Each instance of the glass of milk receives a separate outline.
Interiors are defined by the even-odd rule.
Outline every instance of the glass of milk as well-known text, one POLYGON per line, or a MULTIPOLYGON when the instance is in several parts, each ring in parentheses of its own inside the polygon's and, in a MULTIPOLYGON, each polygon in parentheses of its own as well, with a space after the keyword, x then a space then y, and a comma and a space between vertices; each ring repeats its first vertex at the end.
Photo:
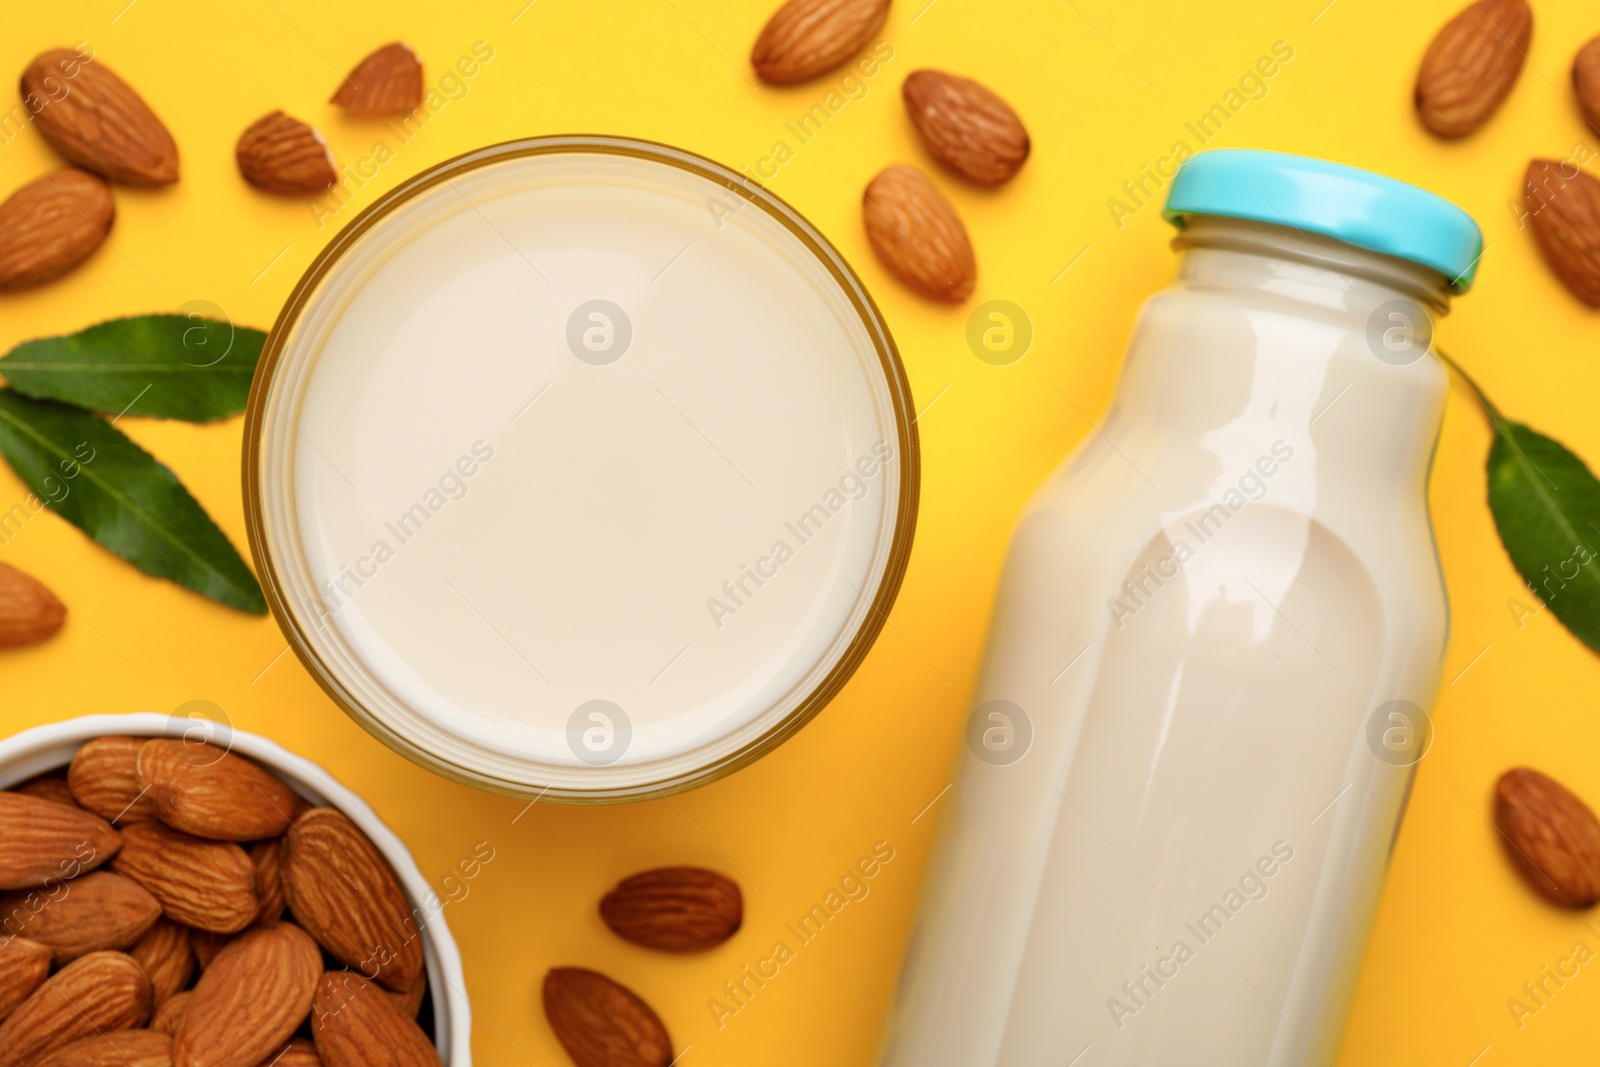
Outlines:
POLYGON ((1447 392, 1446 372, 1429 348, 1431 319, 1469 285, 1483 244, 1468 215, 1423 190, 1353 168, 1273 153, 1228 150, 1197 154, 1172 183, 1166 215, 1179 228, 1177 280, 1142 307, 1110 414, 1034 495, 1015 526, 977 689, 881 1060, 882 1067, 1210 1067, 1278 1067, 1334 1063, 1415 763, 1425 755, 1447 633, 1447 604, 1426 503, 1426 483, 1447 392))

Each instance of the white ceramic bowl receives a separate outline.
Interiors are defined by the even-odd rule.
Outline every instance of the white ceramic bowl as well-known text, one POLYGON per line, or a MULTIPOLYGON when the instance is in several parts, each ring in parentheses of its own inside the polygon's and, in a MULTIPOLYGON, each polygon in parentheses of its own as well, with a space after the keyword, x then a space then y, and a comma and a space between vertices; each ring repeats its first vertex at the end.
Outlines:
POLYGON ((224 745, 266 767, 308 801, 342 810, 369 838, 392 866, 421 926, 427 976, 434 1012, 434 1032, 438 1051, 447 1067, 471 1067, 469 1006, 460 956, 441 911, 438 897, 418 869, 408 849, 364 801, 315 764, 266 739, 205 719, 150 713, 91 715, 29 729, 0 742, 0 788, 8 788, 41 774, 64 767, 82 743, 101 736, 192 737, 224 745))

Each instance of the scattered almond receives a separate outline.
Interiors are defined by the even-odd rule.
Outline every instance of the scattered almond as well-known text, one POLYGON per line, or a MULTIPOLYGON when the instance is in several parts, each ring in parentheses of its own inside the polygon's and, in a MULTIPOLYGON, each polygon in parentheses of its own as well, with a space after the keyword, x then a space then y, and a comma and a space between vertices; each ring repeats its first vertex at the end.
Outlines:
POLYGON ((60 887, 61 892, 39 889, 9 896, 3 903, 6 929, 50 947, 57 967, 94 951, 127 949, 139 941, 160 917, 160 906, 152 895, 132 880, 107 871, 95 871, 60 887))
POLYGON ((1030 153, 1030 139, 1018 115, 1002 98, 976 81, 939 71, 926 69, 913 72, 902 85, 903 99, 912 122, 929 152, 942 163, 976 183, 996 186, 1013 178, 1030 153))
POLYGON ((72 795, 66 778, 54 773, 37 777, 15 787, 13 791, 26 795, 61 803, 75 807, 79 806, 72 795))
POLYGON ((543 1009, 557 1037, 577 1067, 666 1067, 673 1060, 669 1035, 656 1013, 637 995, 603 975, 587 969, 566 967, 549 970, 542 986, 543 1009))
POLYGON ((1511 856, 1536 890, 1558 904, 1582 908, 1600 902, 1600 822, 1584 803, 1556 781, 1532 769, 1518 768, 1505 772, 1496 786, 1496 822, 1510 847, 1511 856))
POLYGON ((27 889, 57 884, 101 865, 121 848, 120 836, 104 819, 84 810, 17 793, 0 793, 0 890, 27 889))
POLYGON ((276 923, 247 932, 225 946, 195 985, 194 996, 173 1039, 173 1067, 221 1067, 256 1064, 283 1045, 307 1017, 322 969, 322 954, 313 940, 299 928, 287 923, 276 923))
POLYGON ((1600 132, 1600 36, 1588 42, 1576 55, 1572 72, 1575 91, 1581 111, 1588 125, 1597 132, 1600 132))
POLYGON ((171 1040, 168 1035, 146 1029, 112 1031, 79 1040, 58 1050, 43 1061, 39 1067, 171 1067, 171 1040))
MULTIPOLYGON (((326 1067, 367 1067, 380 1063, 390 1067, 442 1067, 437 1051, 415 1021, 401 1013, 379 989, 352 971, 326 972, 319 981, 313 1006, 312 1030, 317 1053, 326 1067)), ((611 1067, 623 1067, 621 1060, 611 1067)))
POLYGON ((152 818, 155 812, 139 778, 137 767, 138 752, 145 743, 143 739, 113 736, 90 740, 80 747, 69 765, 67 779, 73 797, 80 806, 111 822, 126 824, 152 818))
POLYGON ((48 976, 52 957, 51 951, 47 946, 16 935, 8 928, 0 942, 0 1020, 4 1019, 33 993, 48 976))
MULTIPOLYGON (((11 291, 32 287, 61 275, 87 258, 102 244, 116 214, 109 187, 92 173, 65 167, 26 184, 0 205, 0 290, 11 291)), ((7 565, 0 564, 0 648, 33 644, 52 636, 61 628, 66 612, 58 599, 42 583, 7 565)))
POLYGON ((139 883, 158 900, 164 913, 178 923, 217 933, 236 933, 254 921, 259 905, 254 889, 255 870, 247 853, 238 844, 207 840, 181 833, 157 821, 135 823, 123 831, 123 848, 113 863, 113 870, 139 883))
POLYGON ((1474 0, 1438 32, 1424 55, 1415 86, 1415 106, 1425 127, 1441 137, 1456 138, 1470 134, 1486 122, 1509 94, 1522 68, 1531 39, 1533 16, 1527 0, 1474 0))
POLYGON ((752 50, 751 63, 758 77, 771 84, 791 84, 807 80, 841 65, 870 41, 885 24, 891 0, 789 0, 768 19, 752 50))
MULTIPOLYGON (((102 231, 110 226, 111 212, 109 193, 104 184, 84 172, 66 169, 34 181, 0 205, 0 289, 14 289, 46 280, 78 262, 98 245, 102 235, 96 232, 92 244, 84 248, 80 226, 90 230, 103 218, 102 231), (103 210, 98 209, 84 189, 93 185, 104 195, 103 210), (76 224, 65 217, 69 211, 76 224)), ((67 614, 64 605, 43 583, 12 566, 0 562, 0 648, 25 646, 46 640, 60 630, 67 614)))
POLYGON ((195 970, 195 959, 191 945, 191 936, 189 928, 162 917, 127 952, 143 966, 152 983, 153 1003, 157 1011, 174 995, 186 988, 195 970))
POLYGON ((157 1008, 152 1017, 148 1029, 174 1036, 182 1023, 193 997, 193 990, 176 993, 157 1008))
POLYGON ((312 808, 297 818, 287 836, 283 868, 284 889, 293 916, 331 955, 396 992, 409 991, 422 972, 421 936, 397 879, 379 852, 349 818, 332 808, 312 808))
POLYGON ((75 51, 60 48, 37 55, 22 74, 21 89, 42 137, 70 162, 116 182, 137 185, 158 185, 176 182, 179 176, 178 150, 169 132, 139 95, 99 60, 87 61, 75 51))
POLYGON ((925 296, 942 302, 959 303, 972 294, 976 279, 975 257, 966 230, 953 206, 921 171, 903 163, 887 167, 868 185, 863 198, 863 218, 868 238, 882 264, 903 283, 925 296))
POLYGON ((599 906, 602 919, 611 930, 624 939, 649 948, 671 952, 693 952, 707 950, 729 939, 741 926, 743 913, 742 894, 736 883, 720 873, 695 867, 673 867, 647 871, 627 878, 603 898, 599 906))
POLYGON ((157 819, 185 833, 216 840, 245 842, 281 835, 289 825, 294 793, 282 781, 249 760, 214 745, 162 738, 146 741, 137 756, 138 775, 157 819))
POLYGON ((136 961, 121 952, 93 952, 71 963, 52 976, 0 1024, 0 1067, 33 1067, 54 1051, 103 1031, 141 1027, 151 1015, 151 991, 149 979, 136 961))
POLYGON ((1530 227, 1546 263, 1574 295, 1590 306, 1600 307, 1600 181, 1570 163, 1535 159, 1530 164, 1526 176, 1524 198, 1530 227))
POLYGON ((241 173, 248 182, 264 191, 285 196, 314 196, 334 185, 338 179, 335 160, 320 133, 311 126, 280 111, 275 111, 254 122, 241 135, 236 147, 236 159, 241 173))
POLYGON ((423 99, 423 72, 421 62, 409 46, 396 42, 382 47, 365 58, 343 81, 330 102, 361 118, 378 118, 412 111, 421 106, 423 99))

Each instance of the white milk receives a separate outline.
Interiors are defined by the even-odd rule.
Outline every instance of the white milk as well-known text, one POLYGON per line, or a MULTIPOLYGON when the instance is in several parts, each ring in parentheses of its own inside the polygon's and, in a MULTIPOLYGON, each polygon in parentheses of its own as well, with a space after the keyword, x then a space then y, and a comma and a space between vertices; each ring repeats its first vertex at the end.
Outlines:
POLYGON ((1445 278, 1407 262, 1257 222, 1192 219, 1177 282, 1143 307, 1111 414, 1034 496, 1018 523, 1007 562, 956 789, 944 801, 942 829, 881 1063, 888 1067, 1206 1067, 1323 1064, 1335 1061, 1386 863, 1423 737, 1423 714, 1436 692, 1446 636, 1446 603, 1426 509, 1425 484, 1448 383, 1432 353, 1401 367, 1376 357, 1366 334, 1375 309, 1392 300, 1444 309, 1445 278))
POLYGON ((628 156, 576 153, 500 161, 436 186, 395 211, 335 265, 302 315, 278 372, 265 450, 292 502, 279 560, 316 653, 363 706, 410 744, 502 782, 583 787, 603 774, 609 786, 662 780, 753 743, 836 667, 883 579, 903 476, 894 412, 874 336, 821 260, 771 215, 685 170, 628 156))

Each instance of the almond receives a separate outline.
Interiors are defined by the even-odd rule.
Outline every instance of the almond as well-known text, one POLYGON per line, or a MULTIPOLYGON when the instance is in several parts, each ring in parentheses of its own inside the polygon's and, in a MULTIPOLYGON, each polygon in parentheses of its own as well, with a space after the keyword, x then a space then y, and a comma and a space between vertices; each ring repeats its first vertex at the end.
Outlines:
POLYGON ((146 740, 132 737, 103 737, 86 742, 76 752, 68 768, 67 781, 73 797, 80 806, 114 823, 131 823, 154 817, 154 810, 137 772, 137 756, 146 740))
POLYGON ((0 1025, 0 1067, 32 1067, 52 1052, 102 1031, 141 1027, 150 1017, 151 992, 149 979, 136 961, 119 952, 97 952, 81 957, 51 976, 0 1025))
POLYGON ((255 922, 264 923, 280 920, 287 906, 282 877, 282 861, 285 842, 281 837, 255 843, 249 850, 251 859, 256 871, 256 888, 261 901, 255 922))
POLYGON ((23 889, 54 885, 94 868, 111 858, 121 846, 120 835, 104 820, 87 811, 16 793, 0 793, 0 890, 23 889))
POLYGON ((304 931, 288 923, 275 923, 247 932, 229 943, 203 973, 194 990, 194 996, 173 1039, 173 1067, 250 1067, 282 1046, 308 1016, 322 969, 321 951, 304 931))
POLYGON ((1571 292, 1587 305, 1600 307, 1600 181, 1568 162, 1533 160, 1527 171, 1524 194, 1531 229, 1545 261, 1571 292))
POLYGON ((976 81, 935 70, 917 70, 907 77, 901 89, 906 109, 926 148, 937 160, 976 183, 996 186, 1013 178, 1030 153, 1030 139, 1017 113, 999 96, 976 81))
POLYGON ((1588 42, 1576 55, 1572 72, 1575 91, 1582 114, 1591 128, 1600 133, 1600 36, 1588 42))
POLYGON ((1438 32, 1424 55, 1417 77, 1414 102, 1423 126, 1441 137, 1456 138, 1470 134, 1486 122, 1509 94, 1523 66, 1531 39, 1533 16, 1527 0, 1474 0, 1438 32))
POLYGON ((294 1038, 289 1041, 283 1049, 271 1055, 261 1063, 258 1067, 323 1067, 323 1063, 312 1042, 303 1038, 294 1038))
POLYGON ((807 80, 841 65, 868 43, 885 23, 891 0, 789 0, 768 19, 752 50, 751 63, 758 77, 771 84, 791 84, 807 80))
POLYGON ((396 992, 409 991, 422 972, 422 955, 419 931, 398 881, 384 858, 348 817, 331 808, 312 808, 297 818, 286 839, 283 873, 285 893, 293 916, 331 955, 396 992))
POLYGON ((1556 903, 1581 908, 1600 902, 1600 822, 1584 803, 1556 781, 1532 769, 1518 768, 1505 772, 1496 786, 1496 821, 1509 847, 1512 858, 1536 890, 1556 903))
POLYGON ((923 173, 910 165, 898 164, 886 168, 868 185, 863 198, 863 217, 868 239, 881 262, 899 280, 922 295, 942 302, 959 303, 972 294, 976 279, 976 262, 968 235, 954 208, 923 173))
POLYGON ((363 118, 379 118, 415 110, 423 103, 423 70, 419 59, 409 46, 398 42, 386 45, 368 56, 346 77, 330 101, 355 116, 363 118))
POLYGON ((160 906, 151 894, 131 880, 106 871, 97 871, 50 890, 38 889, 10 896, 3 902, 5 929, 51 947, 54 963, 60 966, 91 952, 127 949, 141 939, 160 916, 160 906))
POLYGON ((156 1009, 149 1023, 149 1029, 174 1036, 182 1023, 193 997, 193 990, 176 993, 156 1009))
POLYGON ((176 182, 179 176, 178 150, 169 132, 138 94, 101 62, 85 60, 73 50, 57 49, 38 55, 21 75, 22 97, 44 139, 70 162, 114 181, 134 185, 158 185, 176 182))
POLYGON ((741 926, 743 913, 742 894, 736 883, 718 872, 692 867, 669 867, 644 872, 625 879, 601 900, 600 911, 604 923, 619 936, 642 946, 668 952, 693 952, 707 950, 730 938, 741 926))
POLYGON ((182 833, 154 820, 128 826, 123 832, 124 848, 113 863, 113 870, 143 885, 159 902, 164 913, 176 922, 217 933, 235 933, 253 922, 260 904, 254 890, 255 869, 247 853, 238 844, 206 840, 182 833))
POLYGON ((22 937, 6 936, 0 943, 0 1020, 4 1019, 34 992, 49 974, 52 955, 49 947, 22 937))
POLYGON ((201 972, 207 968, 230 939, 231 935, 195 929, 190 929, 191 947, 201 972))
MULTIPOLYGON (((83 261, 100 246, 110 229, 116 212, 108 185, 82 169, 62 168, 24 185, 0 205, 0 290, 23 290, 57 277, 83 261)), ((0 647, 12 647, 42 642, 60 629, 66 613, 58 598, 40 583, 12 567, 0 563, 0 647)))
POLYGON ((408 1018, 414 1019, 418 1017, 427 989, 426 975, 419 977, 411 989, 405 992, 384 992, 399 1011, 408 1018))
POLYGON ((438 1053, 416 1022, 401 1013, 383 992, 353 971, 325 972, 318 985, 314 1002, 312 1031, 316 1050, 326 1067, 368 1067, 379 1063, 387 1067, 442 1067, 438 1053))
POLYGON ((191 935, 188 928, 163 917, 138 941, 128 950, 130 955, 143 966, 152 983, 153 1004, 158 1011, 168 1000, 186 987, 195 970, 195 959, 191 944, 191 935))
POLYGON ((42 1061, 40 1067, 171 1067, 171 1040, 168 1035, 148 1030, 121 1030, 107 1032, 77 1041, 60 1049, 42 1061))
POLYGON ((267 192, 287 196, 314 196, 334 185, 338 179, 335 160, 320 133, 311 126, 280 111, 275 111, 257 120, 242 133, 236 147, 237 164, 243 177, 254 186, 267 192))
POLYGON ((74 807, 78 807, 65 777, 53 773, 40 776, 14 787, 14 791, 22 794, 65 804, 74 807))
POLYGON ((544 1011, 560 1042, 577 1067, 666 1067, 673 1060, 669 1035, 656 1013, 639 996, 596 971, 570 967, 552 969, 545 977, 542 994, 544 1011))
POLYGON ((174 739, 148 740, 138 752, 137 769, 156 817, 171 827, 192 835, 219 840, 242 842, 279 836, 288 828, 294 803, 294 792, 279 779, 247 759, 210 744, 174 739))

